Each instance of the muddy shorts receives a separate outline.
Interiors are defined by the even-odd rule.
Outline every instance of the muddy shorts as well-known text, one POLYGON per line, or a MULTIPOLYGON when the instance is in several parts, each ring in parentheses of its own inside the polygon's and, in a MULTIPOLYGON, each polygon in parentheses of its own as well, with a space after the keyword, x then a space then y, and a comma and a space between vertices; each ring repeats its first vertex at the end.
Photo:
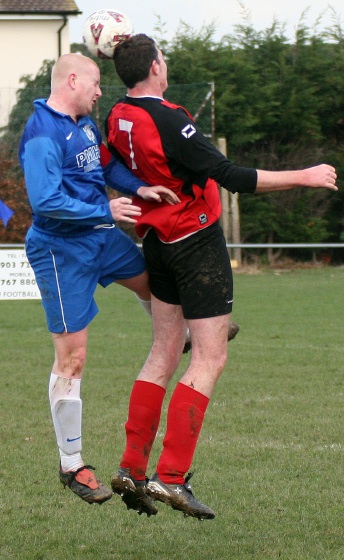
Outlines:
POLYGON ((182 306, 184 317, 188 319, 196 319, 213 317, 231 313, 233 301, 233 278, 229 256, 224 236, 220 226, 218 222, 178 242, 167 244, 159 240, 155 232, 151 229, 143 240, 143 247, 146 264, 149 274, 151 291, 156 298, 167 303, 182 306))

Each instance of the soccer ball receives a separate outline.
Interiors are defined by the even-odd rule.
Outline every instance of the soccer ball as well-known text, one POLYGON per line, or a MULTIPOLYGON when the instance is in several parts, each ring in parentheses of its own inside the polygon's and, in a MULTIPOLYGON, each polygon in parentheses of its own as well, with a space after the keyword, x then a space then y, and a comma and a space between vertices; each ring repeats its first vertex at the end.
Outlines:
POLYGON ((130 37, 133 32, 133 27, 128 17, 121 12, 115 9, 102 9, 91 14, 85 21, 83 31, 83 41, 89 51, 92 55, 102 59, 112 59, 115 47, 121 42, 130 37))

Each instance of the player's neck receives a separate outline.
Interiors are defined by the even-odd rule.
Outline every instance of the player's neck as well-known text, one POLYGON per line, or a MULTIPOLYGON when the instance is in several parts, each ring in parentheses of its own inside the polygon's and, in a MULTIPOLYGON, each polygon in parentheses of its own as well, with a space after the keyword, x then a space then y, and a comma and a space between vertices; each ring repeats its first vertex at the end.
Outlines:
POLYGON ((63 114, 69 115, 76 123, 78 121, 77 116, 73 110, 68 102, 64 102, 63 99, 59 99, 58 97, 51 95, 47 101, 47 105, 53 109, 53 110, 63 114))
POLYGON ((138 84, 133 88, 128 88, 127 92, 128 96, 133 97, 154 97, 163 98, 163 92, 160 87, 156 86, 149 85, 144 83, 140 83, 142 84, 138 84))

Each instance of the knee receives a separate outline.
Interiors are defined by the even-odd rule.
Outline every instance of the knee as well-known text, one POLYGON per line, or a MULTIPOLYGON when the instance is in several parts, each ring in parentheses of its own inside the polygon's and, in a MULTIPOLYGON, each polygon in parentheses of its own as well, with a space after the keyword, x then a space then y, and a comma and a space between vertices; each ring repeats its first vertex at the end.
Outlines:
POLYGON ((209 348, 207 352, 204 352, 202 348, 200 349, 193 348, 191 361, 200 365, 200 368, 204 368, 209 371, 213 372, 213 376, 216 378, 220 377, 225 367, 227 360, 227 347, 221 348, 217 348, 212 351, 211 352, 209 348))
POLYGON ((172 347, 165 348, 155 341, 152 346, 150 353, 139 375, 139 379, 151 381, 164 387, 166 387, 178 367, 181 357, 181 351, 172 351, 172 347))
POLYGON ((180 362, 181 357, 181 353, 178 348, 174 351, 168 349, 170 348, 156 348, 153 343, 152 351, 155 358, 155 362, 159 365, 162 372, 163 372, 167 379, 169 379, 172 377, 180 362))
POLYGON ((82 372, 86 362, 86 348, 82 347, 70 351, 70 353, 63 357, 59 357, 57 360, 57 368, 58 372, 63 374, 69 377, 74 378, 81 377, 82 372))
POLYGON ((71 365, 73 369, 76 373, 81 373, 85 365, 86 361, 86 349, 84 348, 80 348, 73 352, 71 356, 71 365))

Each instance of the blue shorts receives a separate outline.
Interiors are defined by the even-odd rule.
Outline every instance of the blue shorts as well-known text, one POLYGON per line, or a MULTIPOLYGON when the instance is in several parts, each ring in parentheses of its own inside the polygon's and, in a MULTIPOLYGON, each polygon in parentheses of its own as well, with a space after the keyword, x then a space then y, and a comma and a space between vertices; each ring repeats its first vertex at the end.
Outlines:
POLYGON ((104 288, 114 281, 136 277, 146 270, 144 259, 140 250, 131 238, 118 228, 102 228, 78 237, 56 237, 42 233, 31 227, 26 235, 26 252, 40 291, 49 331, 53 333, 70 332, 78 332, 87 326, 99 311, 94 298, 94 294, 98 283, 104 288))

